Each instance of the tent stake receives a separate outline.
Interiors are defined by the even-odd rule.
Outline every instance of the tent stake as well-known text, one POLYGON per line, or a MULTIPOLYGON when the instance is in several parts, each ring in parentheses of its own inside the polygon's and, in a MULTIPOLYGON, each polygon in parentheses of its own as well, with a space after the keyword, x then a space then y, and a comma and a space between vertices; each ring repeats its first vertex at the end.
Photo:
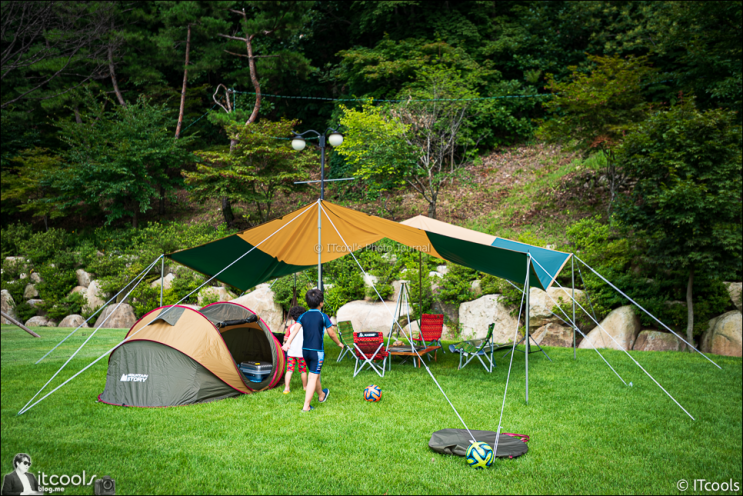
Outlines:
POLYGON ((162 255, 161 264, 161 282, 160 301, 160 305, 162 308, 163 304, 163 296, 164 276, 165 278, 164 269, 164 255, 162 255))
POLYGON ((531 257, 530 253, 527 253, 527 262, 525 294, 526 311, 525 314, 525 377, 526 381, 525 398, 526 403, 528 406, 528 399, 529 387, 528 380, 529 346, 530 304, 530 282, 529 277, 530 273, 531 257))
POLYGON ((573 301, 572 304, 572 311, 573 333, 573 341, 574 361, 576 358, 576 333, 575 326, 576 328, 575 307, 575 285, 574 270, 575 266, 574 257, 571 256, 571 272, 572 284, 571 297, 573 301))

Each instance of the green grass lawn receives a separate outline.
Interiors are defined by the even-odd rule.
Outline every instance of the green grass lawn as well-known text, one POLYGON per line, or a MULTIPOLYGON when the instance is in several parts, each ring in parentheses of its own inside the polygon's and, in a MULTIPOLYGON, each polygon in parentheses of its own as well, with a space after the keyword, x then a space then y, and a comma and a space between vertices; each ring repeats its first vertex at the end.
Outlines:
MULTIPOLYGON (((395 363, 384 379, 366 370, 354 379, 352 362, 335 363, 338 347, 326 341, 327 357, 322 383, 332 391, 328 401, 309 413, 300 413, 303 397, 298 377, 289 396, 279 389, 201 405, 167 408, 125 408, 106 405, 95 400, 105 385, 106 358, 22 416, 15 415, 87 336, 75 336, 38 366, 33 363, 71 330, 50 328, 37 329, 42 338, 36 340, 17 328, 2 326, 2 443, 0 460, 3 474, 10 471, 13 455, 25 451, 33 457, 33 473, 107 475, 116 480, 117 494, 166 494, 279 493, 283 494, 424 493, 594 493, 598 494, 677 493, 677 480, 742 481, 742 374, 740 358, 715 357, 721 371, 699 356, 683 353, 633 352, 633 356, 697 419, 693 422, 621 352, 605 351, 608 360, 633 388, 625 387, 592 350, 580 350, 574 362, 571 349, 547 348, 553 362, 536 353, 530 357, 530 404, 524 405, 524 355, 516 355, 503 420, 504 431, 531 435, 528 454, 518 459, 497 460, 494 467, 480 472, 467 466, 463 458, 436 454, 426 446, 433 431, 462 426, 424 369, 395 363), (384 396, 378 404, 362 401, 362 388, 373 383, 380 385, 384 396)), ((477 362, 458 372, 457 357, 447 354, 429 366, 470 428, 496 430, 509 365, 500 352, 494 372, 489 375, 477 362)), ((50 386, 56 386, 123 338, 125 330, 101 330, 50 386)), ((63 494, 93 494, 92 487, 69 487, 63 494)))

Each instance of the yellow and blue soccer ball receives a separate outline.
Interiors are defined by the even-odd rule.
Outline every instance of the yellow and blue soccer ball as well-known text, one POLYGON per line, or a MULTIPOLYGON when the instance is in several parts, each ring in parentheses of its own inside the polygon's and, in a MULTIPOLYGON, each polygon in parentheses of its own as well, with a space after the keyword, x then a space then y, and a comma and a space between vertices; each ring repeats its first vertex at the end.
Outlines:
POLYGON ((466 452, 466 460, 469 465, 477 469, 482 469, 492 465, 494 458, 494 454, 492 448, 487 443, 481 442, 475 442, 469 446, 466 452))
POLYGON ((370 385, 365 388, 364 393, 364 400, 372 402, 376 402, 380 401, 382 393, 380 387, 376 385, 370 385))

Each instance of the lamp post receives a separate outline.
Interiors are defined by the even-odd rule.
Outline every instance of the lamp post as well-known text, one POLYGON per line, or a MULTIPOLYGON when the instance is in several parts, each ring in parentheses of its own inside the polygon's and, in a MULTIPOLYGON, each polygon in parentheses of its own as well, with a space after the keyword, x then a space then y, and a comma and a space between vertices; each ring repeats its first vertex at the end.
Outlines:
MULTIPOLYGON (((306 141, 303 136, 309 133, 313 133, 317 136, 319 141, 318 146, 321 152, 321 174, 320 183, 321 187, 320 200, 324 200, 324 195, 325 179, 324 175, 326 139, 331 146, 338 146, 342 144, 343 140, 343 135, 334 128, 329 128, 322 134, 314 130, 309 130, 299 134, 295 133, 291 143, 292 148, 298 151, 303 150, 306 146, 306 141)), ((318 203, 318 242, 317 246, 318 258, 318 289, 323 290, 322 275, 322 234, 321 209, 318 203)), ((309 182, 318 182, 316 181, 306 181, 309 182)))

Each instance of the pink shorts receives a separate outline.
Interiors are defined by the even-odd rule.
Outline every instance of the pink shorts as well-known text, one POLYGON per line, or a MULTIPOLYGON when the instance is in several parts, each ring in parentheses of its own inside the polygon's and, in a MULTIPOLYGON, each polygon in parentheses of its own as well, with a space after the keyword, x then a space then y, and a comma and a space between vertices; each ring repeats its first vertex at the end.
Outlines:
POLYGON ((295 371, 295 365, 297 365, 300 373, 307 373, 307 368, 305 360, 302 358, 292 357, 288 357, 288 365, 287 369, 290 373, 295 371))

